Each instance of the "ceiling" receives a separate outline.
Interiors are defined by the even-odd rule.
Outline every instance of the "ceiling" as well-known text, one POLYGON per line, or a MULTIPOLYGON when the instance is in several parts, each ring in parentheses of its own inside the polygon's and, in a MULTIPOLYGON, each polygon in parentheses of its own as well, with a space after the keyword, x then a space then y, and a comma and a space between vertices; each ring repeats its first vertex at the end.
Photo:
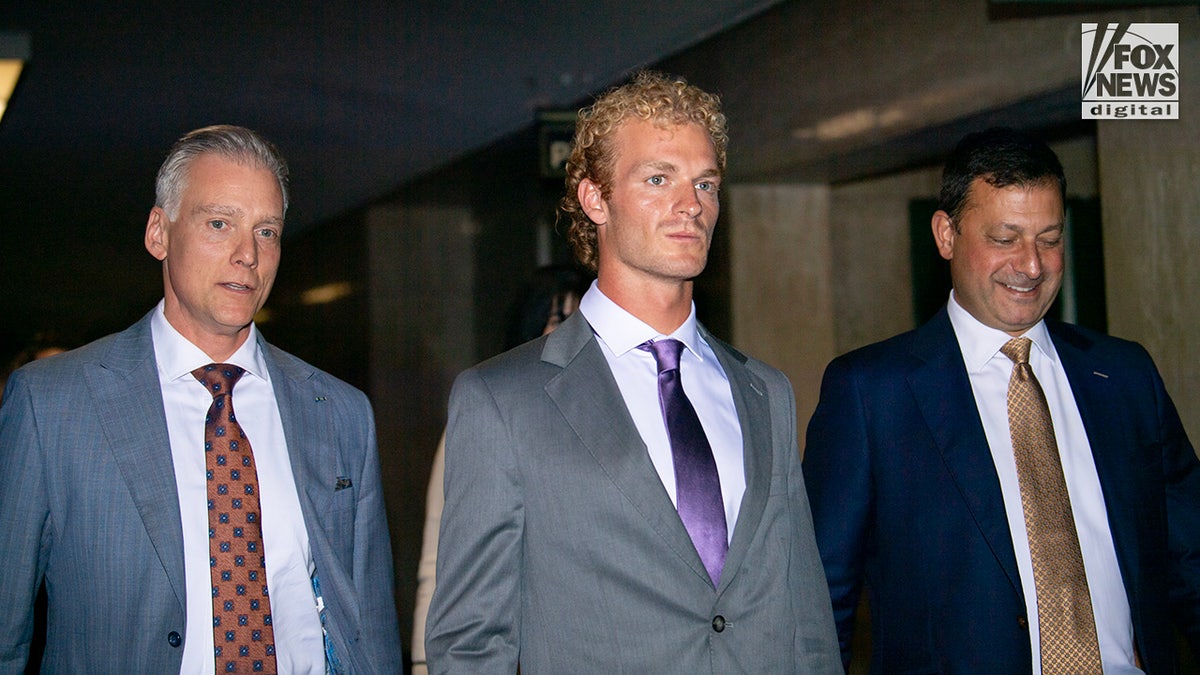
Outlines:
POLYGON ((235 123, 260 131, 281 149, 292 171, 288 230, 292 235, 395 192, 402 184, 531 126, 537 109, 576 106, 638 67, 657 62, 765 11, 780 0, 712 0, 706 3, 557 0, 553 2, 448 0, 327 2, 322 0, 222 3, 127 1, 13 0, 0 3, 0 38, 29 39, 30 55, 0 127, 0 365, 45 327, 72 326, 64 342, 105 333, 133 321, 161 292, 156 260, 141 253, 144 222, 154 199, 153 178, 171 143, 188 130, 215 123, 235 123))
MULTIPOLYGON (((530 127, 539 109, 574 108, 640 66, 659 64, 721 94, 728 114, 739 121, 739 146, 729 171, 745 178, 840 181, 928 163, 965 130, 992 124, 1078 119, 1074 85, 1000 106, 978 104, 979 89, 1005 91, 977 73, 1003 71, 982 49, 951 81, 928 84, 927 64, 907 62, 906 69, 863 69, 855 59, 828 59, 845 51, 846 30, 861 30, 859 13, 886 19, 866 32, 891 40, 886 27, 909 19, 903 6, 818 0, 604 1, 359 1, 282 0, 272 3, 123 2, 10 0, 0 4, 0 33, 28 36, 31 54, 0 127, 0 361, 42 325, 79 323, 82 336, 101 334, 135 320, 119 308, 140 312, 161 293, 156 260, 141 253, 145 217, 153 201, 153 177, 171 143, 188 130, 215 123, 233 123, 257 129, 279 146, 293 170, 288 229, 293 234, 398 192, 398 187, 530 127), (918 109, 910 127, 826 140, 796 134, 856 114, 876 96, 937 107, 936 114, 918 109), (739 49, 738 45, 791 45, 797 25, 815 27, 801 48, 739 49), (938 97, 909 93, 914 77, 935 93, 958 92, 955 106, 938 97), (795 87, 795 81, 821 82, 827 87, 795 87)), ((955 0, 940 0, 962 36, 993 27, 993 5, 978 0, 959 11, 955 0)), ((1037 29, 1028 36, 1001 21, 1000 33, 1018 36, 1013 44, 1037 44, 1037 29)), ((1031 2, 1037 15, 1066 11, 1031 2)), ((938 25, 932 10, 912 25, 938 25)), ((963 51, 950 39, 937 48, 963 51)))
POLYGON ((0 128, 0 228, 68 228, 80 221, 99 220, 139 230, 153 198, 152 177, 171 142, 189 129, 215 123, 236 123, 259 130, 278 145, 292 167, 294 193, 288 225, 300 229, 394 191, 402 183, 531 124, 537 108, 570 106, 621 78, 630 70, 679 51, 776 4, 778 0, 717 0, 703 3, 558 0, 551 2, 441 0, 437 2, 360 1, 351 3, 298 0, 268 3, 50 2, 9 2, 0 11, 0 31, 28 33, 33 51, 0 128))

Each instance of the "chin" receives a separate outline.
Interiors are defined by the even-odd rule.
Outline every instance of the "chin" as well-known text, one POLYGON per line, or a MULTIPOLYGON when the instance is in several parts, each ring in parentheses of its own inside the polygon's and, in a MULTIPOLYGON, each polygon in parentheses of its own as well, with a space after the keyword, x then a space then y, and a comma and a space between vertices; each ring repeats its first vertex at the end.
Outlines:
POLYGON ((1013 332, 1024 333, 1038 323, 1041 317, 1030 317, 1026 318, 1019 318, 1006 322, 1007 327, 1004 328, 1005 332, 1013 332))
POLYGON ((253 322, 253 314, 249 315, 237 314, 235 315, 228 315, 222 318, 221 323, 228 327, 239 331, 245 328, 253 322))

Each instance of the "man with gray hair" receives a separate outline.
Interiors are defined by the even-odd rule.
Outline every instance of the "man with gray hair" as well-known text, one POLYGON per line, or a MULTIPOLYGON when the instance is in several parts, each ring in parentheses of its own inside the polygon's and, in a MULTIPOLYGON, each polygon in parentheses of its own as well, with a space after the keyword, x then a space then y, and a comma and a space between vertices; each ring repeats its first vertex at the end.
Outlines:
POLYGON ((287 166, 272 145, 250 129, 216 125, 191 132, 177 142, 159 170, 144 246, 163 266, 164 299, 133 327, 61 356, 34 362, 11 376, 0 412, 0 553, 6 567, 0 586, 0 674, 24 671, 32 637, 34 597, 44 580, 48 600, 47 641, 41 668, 49 672, 207 672, 368 673, 400 672, 399 638, 392 592, 392 566, 370 404, 362 392, 265 342, 252 320, 268 297, 278 267, 287 201, 287 166))

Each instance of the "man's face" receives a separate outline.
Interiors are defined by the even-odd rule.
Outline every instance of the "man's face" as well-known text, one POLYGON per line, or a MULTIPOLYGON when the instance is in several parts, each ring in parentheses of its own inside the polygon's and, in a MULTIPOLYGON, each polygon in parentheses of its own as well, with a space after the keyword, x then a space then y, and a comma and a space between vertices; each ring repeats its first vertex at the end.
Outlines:
POLYGON ((598 277, 609 282, 631 282, 680 281, 693 279, 704 269, 719 209, 720 174, 712 144, 704 128, 696 124, 658 126, 648 120, 632 119, 621 123, 613 135, 614 162, 610 197, 603 200, 598 185, 586 179, 580 185, 579 196, 588 216, 596 223, 599 252, 598 277))
POLYGON ((981 178, 972 183, 959 223, 952 223, 945 212, 938 211, 933 218, 933 231, 941 256, 949 261, 955 296, 960 305, 980 322, 1014 336, 1020 336, 1044 317, 1054 300, 1061 285, 1064 266, 1063 243, 1064 212, 1060 192, 1053 182, 1024 187, 995 188, 981 178))
POLYGON ((284 223, 282 194, 275 176, 268 170, 234 162, 211 152, 195 159, 188 170, 176 220, 170 220, 164 210, 155 206, 151 213, 146 229, 146 248, 164 264, 164 313, 174 328, 200 348, 239 336, 244 339, 254 315, 263 306, 270 292, 280 260, 280 237, 284 223))

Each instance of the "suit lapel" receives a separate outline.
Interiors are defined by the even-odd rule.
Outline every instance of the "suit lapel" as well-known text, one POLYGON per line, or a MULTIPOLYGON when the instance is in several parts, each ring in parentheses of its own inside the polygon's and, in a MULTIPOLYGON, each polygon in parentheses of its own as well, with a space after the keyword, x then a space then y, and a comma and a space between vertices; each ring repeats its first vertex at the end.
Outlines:
POLYGON ((674 552, 700 577, 708 583, 708 574, 662 483, 625 405, 624 400, 602 352, 581 312, 576 312, 548 337, 543 348, 542 360, 561 367, 562 371, 547 382, 545 390, 606 475, 674 552))
POLYGON ((181 608, 185 605, 183 544, 178 494, 160 384, 155 360, 149 313, 141 321, 117 336, 110 350, 99 362, 88 366, 87 382, 101 421, 103 433, 181 608))
MULTIPOLYGON (((321 583, 323 595, 328 598, 336 594, 339 602, 346 610, 345 618, 357 623, 359 615, 356 593, 338 590, 355 587, 346 569, 337 563, 333 539, 339 534, 331 532, 328 515, 337 477, 346 473, 345 467, 339 466, 338 439, 332 435, 337 427, 334 418, 335 404, 313 385, 313 369, 301 361, 288 357, 267 343, 259 332, 259 345, 265 358, 282 423, 291 468, 313 559, 321 583)), ((360 627, 351 624, 338 632, 342 635, 356 635, 360 627)))
POLYGON ((312 516, 325 513, 331 496, 334 467, 322 462, 321 448, 335 448, 335 440, 326 436, 333 427, 329 406, 321 406, 320 395, 308 384, 313 371, 303 369, 291 360, 281 361, 259 333, 260 347, 267 363, 287 445, 289 458, 302 508, 307 522, 323 522, 312 516))
MULTIPOLYGON (((1128 411, 1122 407, 1130 404, 1122 392, 1127 371, 1119 364, 1104 364, 1091 355, 1092 341, 1068 325, 1048 321, 1047 326, 1071 388, 1088 440, 1103 494, 1111 532, 1127 589, 1135 588, 1136 571, 1140 569, 1139 551, 1154 549, 1150 543, 1143 545, 1138 539, 1148 528, 1138 527, 1139 515, 1155 500, 1149 495, 1142 494, 1141 488, 1146 483, 1138 476, 1130 474, 1143 466, 1136 456, 1140 449, 1136 440, 1129 437, 1128 411)), ((1134 604, 1131 590, 1130 603, 1134 604)))
POLYGON ((913 355, 922 363, 913 369, 908 378, 913 396, 946 466, 975 522, 1016 592, 1020 593, 1021 585, 999 482, 960 350, 945 307, 930 322, 918 329, 914 340, 913 355))
POLYGON ((770 402, 767 396, 765 383, 745 367, 746 357, 732 349, 701 328, 703 336, 715 353, 729 381, 743 439, 743 461, 746 484, 727 558, 721 577, 720 591, 731 582, 745 557, 763 515, 769 495, 773 452, 771 433, 770 402))

